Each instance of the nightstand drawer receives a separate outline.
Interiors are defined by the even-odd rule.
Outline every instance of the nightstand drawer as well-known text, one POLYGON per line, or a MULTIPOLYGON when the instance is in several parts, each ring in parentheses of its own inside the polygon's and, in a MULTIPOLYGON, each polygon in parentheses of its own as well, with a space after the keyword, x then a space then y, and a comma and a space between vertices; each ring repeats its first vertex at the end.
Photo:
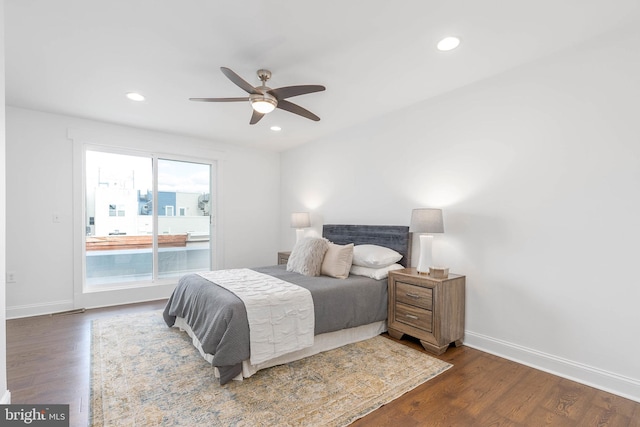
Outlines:
POLYGON ((414 306, 408 305, 398 302, 395 303, 395 321, 399 322, 424 330, 428 332, 432 332, 433 315, 432 311, 419 308, 414 306))
POLYGON ((397 302, 423 308, 429 310, 433 309, 433 289, 413 285, 397 281, 396 284, 396 300, 397 302))

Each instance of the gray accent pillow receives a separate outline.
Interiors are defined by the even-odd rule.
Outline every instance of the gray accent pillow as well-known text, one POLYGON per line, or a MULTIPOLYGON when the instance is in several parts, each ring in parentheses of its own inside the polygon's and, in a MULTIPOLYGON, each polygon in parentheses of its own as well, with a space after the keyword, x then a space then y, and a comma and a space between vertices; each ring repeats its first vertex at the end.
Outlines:
POLYGON ((319 276, 321 272, 322 264, 325 254, 328 249, 329 245, 327 240, 323 238, 305 237, 299 240, 294 246, 288 260, 286 270, 309 276, 319 276))

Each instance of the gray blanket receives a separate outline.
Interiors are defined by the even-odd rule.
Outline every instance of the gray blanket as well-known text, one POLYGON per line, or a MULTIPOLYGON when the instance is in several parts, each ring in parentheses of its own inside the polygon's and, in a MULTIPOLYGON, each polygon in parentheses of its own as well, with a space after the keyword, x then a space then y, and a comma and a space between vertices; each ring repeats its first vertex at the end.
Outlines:
MULTIPOLYGON (((173 326, 177 317, 183 317, 200 342, 205 352, 214 355, 212 364, 220 371, 220 383, 225 384, 242 372, 242 361, 250 359, 249 329, 246 310, 241 300, 232 293, 204 279, 196 274, 190 274, 182 277, 164 309, 164 320, 168 326, 173 326)), ((387 281, 351 275, 346 279, 337 279, 324 276, 310 277, 286 271, 285 265, 279 265, 253 269, 256 271, 273 276, 308 289, 311 293, 314 304, 315 318, 315 335, 363 325, 387 319, 387 281)))

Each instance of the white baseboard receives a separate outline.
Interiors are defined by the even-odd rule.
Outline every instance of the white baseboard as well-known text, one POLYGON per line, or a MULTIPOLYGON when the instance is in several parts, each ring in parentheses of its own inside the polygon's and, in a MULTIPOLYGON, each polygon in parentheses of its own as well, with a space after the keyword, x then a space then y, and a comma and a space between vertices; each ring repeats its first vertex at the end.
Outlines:
POLYGON ((60 312, 70 310, 74 308, 74 304, 73 300, 62 300, 39 304, 32 304, 16 306, 6 306, 6 319, 12 319, 42 315, 60 312))
POLYGON ((11 404, 11 394, 9 390, 5 390, 0 400, 0 404, 5 405, 11 404))
POLYGON ((465 331, 464 345, 534 368, 571 380, 636 401, 640 403, 640 380, 624 376, 532 349, 469 331, 465 331))

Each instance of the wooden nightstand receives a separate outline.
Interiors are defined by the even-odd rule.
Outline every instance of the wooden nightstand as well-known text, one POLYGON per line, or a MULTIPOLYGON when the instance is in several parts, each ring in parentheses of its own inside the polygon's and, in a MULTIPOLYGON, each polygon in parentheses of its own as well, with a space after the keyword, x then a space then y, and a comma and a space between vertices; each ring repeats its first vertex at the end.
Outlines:
POLYGON ((278 255, 277 262, 279 265, 282 264, 287 264, 289 257, 291 253, 290 251, 285 251, 281 252, 278 252, 278 255))
POLYGON ((399 339, 405 334, 418 338, 425 349, 437 355, 444 353, 451 343, 461 346, 464 333, 465 299, 465 276, 451 274, 445 279, 435 279, 426 274, 419 274, 414 267, 390 272, 388 278, 389 299, 388 312, 388 334, 394 338, 399 339))

